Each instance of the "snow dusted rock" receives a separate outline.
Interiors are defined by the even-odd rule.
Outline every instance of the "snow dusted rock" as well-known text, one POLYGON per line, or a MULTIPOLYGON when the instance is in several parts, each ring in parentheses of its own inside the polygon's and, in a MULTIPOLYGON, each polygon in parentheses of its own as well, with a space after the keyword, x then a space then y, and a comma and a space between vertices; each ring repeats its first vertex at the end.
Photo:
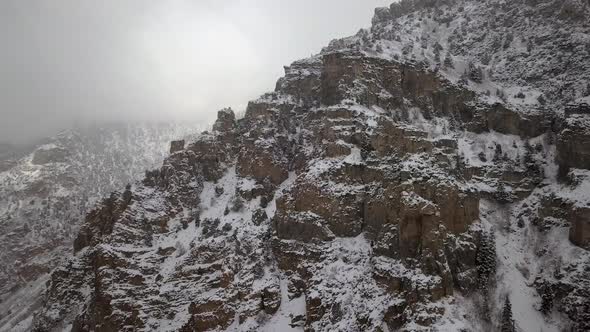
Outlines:
POLYGON ((116 192, 112 193, 110 197, 106 199, 102 202, 101 207, 92 211, 87 215, 86 220, 79 232, 77 237, 74 242, 74 252, 78 252, 84 248, 93 245, 97 244, 97 239, 112 232, 115 222, 127 208, 131 202, 132 198, 130 188, 129 186, 124 193, 120 194, 116 192))
POLYGON ((391 15, 390 8, 386 7, 380 7, 375 9, 374 18, 373 16, 372 23, 374 24, 387 21, 391 19, 391 15))
POLYGON ((236 120, 234 112, 231 108, 226 108, 228 109, 223 109, 218 112, 218 117, 216 121, 213 126, 213 131, 224 132, 229 132, 234 130, 236 126, 236 120))
POLYGON ((398 2, 391 4, 390 9, 391 14, 393 18, 398 18, 405 15, 424 8, 429 8, 438 6, 443 5, 447 5, 453 3, 453 1, 443 0, 403 0, 398 2))
POLYGON ((583 2, 474 0, 437 1, 427 0, 395 2, 388 10, 378 10, 372 29, 332 43, 319 54, 287 66, 274 91, 250 102, 243 119, 237 120, 230 109, 220 111, 212 132, 203 133, 166 159, 161 169, 147 172, 144 180, 105 200, 88 214, 77 241, 77 254, 52 274, 45 301, 32 322, 36 331, 56 331, 71 326, 74 331, 192 331, 215 330, 244 331, 302 330, 315 331, 486 331, 497 330, 503 303, 510 298, 516 327, 523 331, 587 329, 589 302, 588 208, 590 203, 590 171, 581 160, 587 148, 585 122, 571 122, 582 114, 565 116, 565 104, 581 97, 581 80, 589 79, 588 22, 576 17, 589 13, 583 2), (576 15, 568 8, 575 3, 580 6, 576 15), (568 167, 559 178, 558 168, 568 167))
MULTIPOLYGON (((33 311, 38 308, 49 272, 64 261, 72 251, 72 246, 85 215, 102 196, 139 178, 145 168, 155 167, 163 160, 170 140, 187 134, 190 126, 145 124, 127 125, 112 124, 94 128, 81 128, 64 132, 35 146, 13 147, 2 153, 2 158, 7 158, 6 168, 0 170, 0 286, 0 331, 24 331, 29 329, 33 311)), ((89 217, 107 221, 110 210, 99 216, 89 217)), ((109 223, 104 223, 103 230, 109 228, 109 223)), ((84 242, 84 236, 79 235, 80 241, 84 242)))

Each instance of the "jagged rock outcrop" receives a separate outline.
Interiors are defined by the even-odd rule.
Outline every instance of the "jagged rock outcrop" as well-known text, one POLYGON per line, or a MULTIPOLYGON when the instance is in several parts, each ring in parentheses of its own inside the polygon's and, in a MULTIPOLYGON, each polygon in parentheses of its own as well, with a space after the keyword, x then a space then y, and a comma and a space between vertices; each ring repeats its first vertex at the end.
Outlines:
POLYGON ((52 331, 72 325, 75 331, 109 330, 128 331, 282 330, 288 327, 312 331, 455 330, 492 330, 507 293, 519 304, 515 325, 526 331, 586 328, 588 268, 587 232, 590 172, 582 163, 569 163, 566 148, 582 155, 587 147, 583 140, 580 149, 568 142, 568 130, 582 136, 586 127, 574 128, 560 111, 568 98, 577 97, 578 78, 588 76, 589 61, 572 50, 585 47, 582 40, 561 33, 551 41, 572 45, 562 50, 580 62, 569 67, 552 60, 536 66, 536 60, 557 46, 540 45, 525 55, 510 33, 534 40, 545 37, 540 29, 556 32, 566 19, 568 29, 588 34, 588 27, 563 4, 561 13, 545 12, 554 2, 456 1, 403 1, 377 11, 371 30, 333 43, 316 56, 288 65, 274 92, 249 103, 244 118, 238 120, 230 109, 221 110, 211 132, 205 132, 168 157, 161 169, 147 172, 144 180, 103 201, 86 219, 76 243, 77 254, 52 274, 45 302, 34 318, 35 331, 52 331), (558 182, 558 162, 572 169, 565 176, 570 182, 558 182), (453 66, 442 66, 441 52, 452 57, 453 66), (557 310, 538 310, 542 304, 557 310), (542 74, 555 79, 534 79, 542 74), (460 67, 476 73, 459 73, 460 67), (567 270, 567 276, 550 272, 567 270), (506 15, 499 21, 496 10, 506 15))
POLYGON ((590 169, 590 114, 573 114, 566 118, 564 126, 557 139, 558 161, 562 174, 567 174, 571 168, 590 169))
POLYGON ((170 154, 174 153, 178 151, 184 150, 185 144, 185 140, 175 140, 177 141, 172 141, 170 144, 170 154))
POLYGON ((572 243, 580 247, 585 249, 590 250, 590 207, 573 207, 570 212, 570 224, 569 238, 572 243))

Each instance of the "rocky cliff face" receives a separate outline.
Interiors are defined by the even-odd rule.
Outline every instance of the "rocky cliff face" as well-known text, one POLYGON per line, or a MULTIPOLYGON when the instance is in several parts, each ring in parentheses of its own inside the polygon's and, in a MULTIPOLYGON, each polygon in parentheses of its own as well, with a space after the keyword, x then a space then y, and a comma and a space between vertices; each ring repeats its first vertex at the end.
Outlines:
POLYGON ((231 109, 221 110, 212 130, 185 144, 175 142, 161 169, 147 172, 145 178, 103 200, 88 214, 75 241, 76 254, 52 273, 44 301, 33 321, 35 331, 194 331, 217 330, 244 331, 306 330, 311 331, 386 331, 390 330, 483 331, 498 329, 504 299, 512 301, 516 328, 523 331, 585 330, 589 328, 590 300, 589 252, 590 170, 586 162, 589 114, 564 111, 567 105, 588 100, 585 84, 589 75, 589 3, 581 1, 448 1, 404 1, 376 11, 372 29, 333 43, 316 56, 293 63, 278 82, 275 91, 249 103, 245 116, 237 121, 231 109), (572 60, 568 63, 543 56, 556 50, 555 57, 572 60))
POLYGON ((72 242, 77 234, 84 216, 101 197, 126 184, 142 177, 145 169, 159 165, 167 154, 168 145, 170 140, 186 133, 190 126, 141 124, 133 125, 113 125, 93 128, 83 128, 62 132, 56 137, 44 140, 41 144, 24 147, 6 146, 1 156, 6 168, 0 171, 0 330, 12 331, 26 328, 30 321, 32 314, 40 305, 41 296, 50 272, 70 255, 72 242))

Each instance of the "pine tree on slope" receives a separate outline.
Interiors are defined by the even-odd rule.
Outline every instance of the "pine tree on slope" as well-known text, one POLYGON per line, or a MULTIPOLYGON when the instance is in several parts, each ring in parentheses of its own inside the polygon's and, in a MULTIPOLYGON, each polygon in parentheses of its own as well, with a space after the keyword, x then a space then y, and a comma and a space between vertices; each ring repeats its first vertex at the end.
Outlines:
POLYGON ((454 68, 454 63, 452 57, 452 56, 448 51, 447 53, 443 63, 445 68, 454 68))
POLYGON ((488 231, 490 232, 485 232, 482 234, 481 245, 477 254, 476 259, 477 266, 478 272, 478 288, 481 290, 488 290, 491 277, 495 276, 496 268, 496 254, 495 235, 493 230, 488 231))
POLYGON ((501 328, 501 332, 516 332, 512 313, 511 303, 509 297, 510 296, 506 296, 502 314, 501 328))
POLYGON ((491 322, 489 299, 490 288, 492 285, 496 271, 496 256, 495 235, 493 229, 488 232, 483 232, 481 240, 481 244, 476 256, 476 260, 478 276, 477 285, 478 288, 483 300, 482 306, 480 310, 483 319, 488 322, 491 322))

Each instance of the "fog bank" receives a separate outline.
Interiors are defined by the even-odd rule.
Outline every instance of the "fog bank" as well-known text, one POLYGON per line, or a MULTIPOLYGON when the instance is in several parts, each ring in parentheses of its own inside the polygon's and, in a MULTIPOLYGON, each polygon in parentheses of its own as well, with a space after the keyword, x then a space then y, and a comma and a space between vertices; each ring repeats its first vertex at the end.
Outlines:
POLYGON ((238 110, 244 108, 248 100, 273 89, 277 78, 283 74, 282 67, 297 59, 316 53, 332 39, 353 34, 361 27, 368 27, 375 7, 388 5, 391 1, 279 0, 176 0, 168 1, 146 0, 59 0, 5 0, 0 2, 0 139, 17 142, 48 135, 77 123, 92 123, 106 121, 211 121, 219 108, 230 106, 238 110))

